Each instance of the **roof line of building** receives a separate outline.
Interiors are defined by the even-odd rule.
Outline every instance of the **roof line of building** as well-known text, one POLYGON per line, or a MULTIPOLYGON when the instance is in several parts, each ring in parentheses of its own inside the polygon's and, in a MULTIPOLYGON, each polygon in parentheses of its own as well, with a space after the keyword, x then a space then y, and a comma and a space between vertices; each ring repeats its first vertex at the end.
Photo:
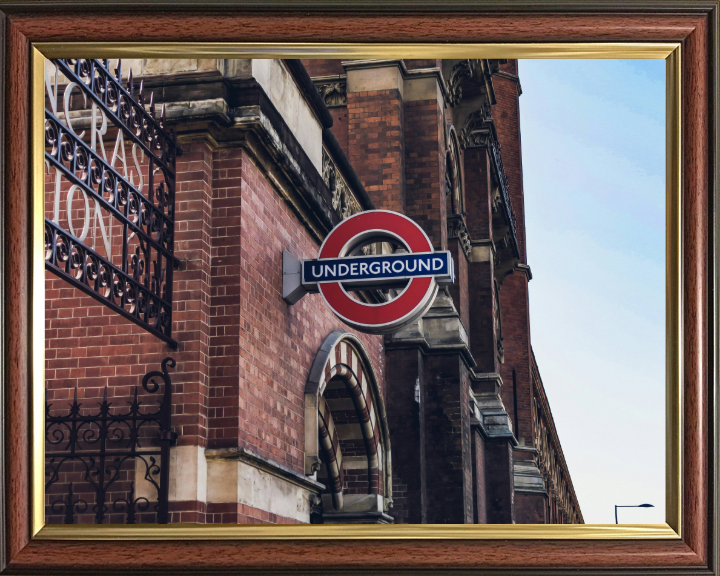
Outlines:
POLYGON ((575 492, 573 483, 555 425, 554 420, 544 387, 535 356, 534 351, 531 346, 532 368, 537 376, 537 380, 531 377, 533 383, 537 389, 539 398, 542 403, 542 408, 545 413, 550 433, 556 446, 557 454, 565 474, 568 487, 582 522, 584 524, 584 520, 578 498, 575 492))

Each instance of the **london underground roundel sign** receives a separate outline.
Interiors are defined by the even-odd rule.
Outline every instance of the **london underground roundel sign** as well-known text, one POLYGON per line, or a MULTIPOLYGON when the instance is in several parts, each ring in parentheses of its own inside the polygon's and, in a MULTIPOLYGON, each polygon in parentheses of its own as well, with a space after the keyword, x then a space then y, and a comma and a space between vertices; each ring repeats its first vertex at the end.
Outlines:
POLYGON ((302 285, 305 291, 319 291, 332 311, 348 325, 366 333, 384 333, 396 331, 415 320, 427 311, 437 293, 439 284, 448 284, 454 281, 453 259, 448 251, 436 252, 424 231, 414 221, 399 213, 381 210, 361 212, 345 220, 330 232, 320 248, 317 260, 303 260, 301 269, 302 285), (394 288, 400 292, 394 299, 379 303, 368 303, 352 297, 346 290, 394 288), (364 245, 387 240, 405 247, 400 253, 364 255, 360 249, 364 245))

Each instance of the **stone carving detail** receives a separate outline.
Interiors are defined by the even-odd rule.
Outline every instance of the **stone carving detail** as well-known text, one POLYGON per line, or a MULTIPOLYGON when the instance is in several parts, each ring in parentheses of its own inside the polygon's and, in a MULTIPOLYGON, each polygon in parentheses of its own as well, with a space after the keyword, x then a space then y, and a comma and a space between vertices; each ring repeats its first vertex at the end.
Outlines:
POLYGON ((322 83, 317 83, 316 86, 327 107, 342 106, 347 105, 347 87, 346 80, 342 80, 340 81, 322 83))
POLYGON ((517 238, 516 227, 516 219, 509 197, 509 187, 507 177, 504 170, 501 154, 501 147, 495 131, 494 121, 491 115, 491 105, 486 102, 480 109, 470 114, 466 120, 460 135, 460 142, 463 148, 474 147, 488 148, 492 159, 494 171, 498 183, 499 193, 499 198, 493 198, 493 211, 498 209, 499 205, 503 205, 513 237, 517 238))
MULTIPOLYGON (((491 106, 489 102, 485 101, 481 108, 471 113, 466 119, 460 135, 460 141, 463 148, 472 147, 485 147, 490 146, 493 139, 492 129, 494 121, 491 114, 491 106)), ((499 149, 499 143, 496 143, 499 149)))
POLYGON ((491 204, 492 213, 494 214, 497 213, 500 208, 502 204, 502 200, 499 189, 495 191, 495 192, 492 199, 491 204))
POLYGON ((499 295, 499 285, 496 280, 494 284, 495 303, 497 311, 495 323, 495 332, 496 340, 497 358, 500 363, 504 363, 504 348, 502 343, 504 339, 502 333, 502 320, 501 307, 499 295))
POLYGON ((460 153, 458 138, 455 129, 452 125, 447 125, 447 132, 446 163, 445 177, 446 185, 446 194, 450 195, 452 214, 465 214, 460 153))
POLYGON ((470 259, 472 249, 470 236, 464 219, 461 215, 453 215, 447 217, 447 234, 448 238, 457 238, 460 246, 467 258, 470 259))
POLYGON ((340 215, 344 219, 362 211, 362 208, 355 197, 330 156, 324 148, 323 153, 322 176, 332 195, 332 206, 340 215))
POLYGON ((458 104, 462 98, 462 84, 467 81, 473 78, 479 61, 478 59, 466 59, 459 62, 452 68, 451 72, 446 84, 447 84, 448 103, 453 107, 458 104))

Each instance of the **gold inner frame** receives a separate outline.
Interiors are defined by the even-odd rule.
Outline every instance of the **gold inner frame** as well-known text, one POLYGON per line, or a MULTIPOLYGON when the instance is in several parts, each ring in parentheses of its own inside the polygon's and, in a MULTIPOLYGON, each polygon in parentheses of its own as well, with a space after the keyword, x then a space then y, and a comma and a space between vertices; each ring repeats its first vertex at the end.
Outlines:
POLYGON ((31 437, 32 535, 37 540, 142 540, 293 539, 657 539, 680 540, 682 476, 681 461, 683 405, 681 389, 682 353, 681 299, 682 289, 681 117, 680 80, 681 44, 675 43, 411 44, 239 43, 35 43, 32 47, 32 192, 31 335, 31 437), (359 59, 408 57, 433 58, 445 58, 600 59, 665 59, 666 63, 666 524, 502 525, 498 524, 476 525, 193 525, 184 524, 122 526, 116 525, 45 525, 44 486, 44 237, 44 62, 46 58, 88 57, 99 58, 282 58, 290 57, 359 59))

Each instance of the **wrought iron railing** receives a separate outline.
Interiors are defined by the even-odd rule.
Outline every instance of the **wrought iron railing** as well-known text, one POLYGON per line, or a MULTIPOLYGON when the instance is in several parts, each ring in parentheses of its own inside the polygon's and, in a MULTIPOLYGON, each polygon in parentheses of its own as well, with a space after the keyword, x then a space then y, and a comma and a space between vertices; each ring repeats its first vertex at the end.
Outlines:
POLYGON ((68 409, 62 411, 46 401, 45 461, 46 519, 49 523, 152 523, 167 524, 168 518, 170 448, 177 436, 171 429, 171 380, 167 368, 175 366, 175 360, 169 357, 162 360, 161 371, 149 371, 143 378, 141 396, 136 385, 133 397, 124 408, 108 400, 106 387, 98 409, 92 411, 79 400, 77 387, 68 409), (160 391, 161 385, 163 390, 155 410, 142 410, 145 401, 160 391), (145 484, 141 487, 135 483, 138 478, 145 484))
POLYGON ((55 93, 47 80, 50 109, 45 109, 45 162, 70 188, 67 201, 68 230, 59 225, 61 182, 56 183, 54 218, 45 218, 45 268, 173 346, 178 346, 172 338, 172 294, 173 268, 177 263, 174 254, 175 161, 177 152, 174 135, 167 131, 164 105, 160 118, 156 119, 152 94, 146 107, 142 82, 136 97, 131 71, 126 89, 123 84, 120 61, 114 77, 108 69, 108 60, 51 60, 57 69, 55 93), (90 132, 92 137, 89 143, 76 133, 70 120, 70 110, 63 110, 64 121, 58 115, 57 72, 61 73, 71 82, 65 86, 65 107, 69 107, 71 93, 75 85, 92 104, 90 132), (133 147, 133 159, 137 149, 147 162, 147 194, 112 166, 119 148, 127 140, 133 147), (109 120, 119 132, 112 161, 108 163, 104 149, 101 154, 96 151, 97 112, 105 123, 109 120), (84 229, 78 235, 73 229, 71 207, 75 188, 85 197, 84 229), (105 241, 106 257, 84 243, 90 220, 94 227, 98 218, 105 241), (111 239, 105 239, 103 213, 109 216, 111 230, 113 221, 119 222, 122 232, 122 245, 115 255, 111 239))

